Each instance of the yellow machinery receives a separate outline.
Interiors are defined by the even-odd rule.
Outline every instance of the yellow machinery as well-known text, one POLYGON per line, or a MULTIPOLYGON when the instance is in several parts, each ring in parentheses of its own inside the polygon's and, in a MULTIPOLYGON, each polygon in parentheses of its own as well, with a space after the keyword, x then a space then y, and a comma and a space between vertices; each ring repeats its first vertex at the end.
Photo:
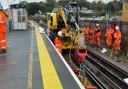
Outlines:
POLYGON ((55 9, 57 10, 53 12, 48 14, 48 18, 47 22, 50 35, 49 36, 50 38, 53 42, 54 44, 54 40, 57 35, 57 34, 60 30, 62 33, 61 41, 62 43, 62 49, 73 49, 77 46, 73 45, 76 44, 78 41, 78 44, 80 39, 76 39, 76 38, 80 37, 78 36, 82 34, 79 34, 80 29, 78 23, 79 25, 78 20, 79 14, 78 7, 78 3, 76 2, 70 2, 69 5, 65 4, 64 6, 63 3, 64 5, 63 1, 61 6, 60 4, 58 8, 55 9), (75 9, 74 11, 70 9, 75 9))
POLYGON ((62 43, 62 49, 70 49, 74 48, 73 41, 75 33, 74 34, 72 30, 71 32, 71 28, 70 30, 69 25, 67 22, 67 21, 64 9, 61 5, 60 7, 59 5, 58 10, 56 13, 54 12, 48 14, 48 21, 47 19, 48 28, 50 31, 50 38, 53 42, 54 44, 54 40, 59 30, 60 31, 61 30, 62 31, 62 35, 61 39, 62 43))
POLYGON ((56 20, 57 16, 56 13, 48 13, 48 14, 47 18, 48 16, 47 21, 48 28, 52 31, 56 30, 57 28, 57 18, 56 20))
POLYGON ((122 21, 128 21, 128 0, 123 0, 123 6, 122 17, 122 21))

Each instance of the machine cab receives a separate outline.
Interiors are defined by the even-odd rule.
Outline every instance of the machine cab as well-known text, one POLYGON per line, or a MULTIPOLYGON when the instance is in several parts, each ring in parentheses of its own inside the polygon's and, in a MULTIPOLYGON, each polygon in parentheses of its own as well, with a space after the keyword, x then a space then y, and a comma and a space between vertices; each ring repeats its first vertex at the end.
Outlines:
POLYGON ((52 12, 53 13, 47 13, 47 23, 48 29, 55 31, 53 30, 57 29, 57 17, 56 13, 52 12))

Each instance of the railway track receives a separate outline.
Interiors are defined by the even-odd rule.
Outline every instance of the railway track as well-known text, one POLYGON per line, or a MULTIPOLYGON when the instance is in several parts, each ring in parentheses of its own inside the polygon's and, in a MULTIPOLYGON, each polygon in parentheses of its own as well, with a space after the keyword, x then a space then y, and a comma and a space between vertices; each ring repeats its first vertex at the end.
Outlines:
POLYGON ((99 89, 128 89, 128 86, 124 81, 125 78, 128 78, 128 72, 125 71, 106 60, 100 56, 94 53, 93 51, 89 50, 88 51, 87 61, 86 59, 82 64, 77 61, 76 60, 77 60, 75 56, 72 54, 71 53, 71 57, 73 61, 73 63, 75 58, 75 64, 80 67, 81 67, 82 71, 84 71, 94 82, 99 89))
MULTIPOLYGON (((128 78, 128 73, 125 71, 116 66, 108 61, 99 56, 93 52, 92 51, 88 51, 88 55, 87 60, 86 60, 81 64, 82 66, 82 70, 85 71, 85 72, 94 82, 99 89, 128 89, 128 86, 124 81, 125 78, 128 78)), ((72 54, 71 56, 74 61, 74 59, 76 60, 75 56, 72 54)), ((80 65, 80 64, 77 60, 77 65, 81 66, 80 65)))

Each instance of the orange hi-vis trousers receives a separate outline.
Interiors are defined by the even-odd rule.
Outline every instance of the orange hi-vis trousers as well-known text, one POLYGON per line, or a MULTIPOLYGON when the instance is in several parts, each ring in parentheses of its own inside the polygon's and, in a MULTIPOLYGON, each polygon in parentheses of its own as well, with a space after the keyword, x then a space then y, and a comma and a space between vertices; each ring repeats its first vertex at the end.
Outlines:
POLYGON ((6 45, 7 47, 6 42, 6 33, 4 32, 0 32, 0 50, 5 49, 6 49, 6 45))
POLYGON ((112 36, 110 35, 106 37, 106 42, 107 46, 111 46, 112 44, 112 36))
POLYGON ((120 50, 121 39, 116 39, 114 42, 113 47, 115 54, 118 55, 120 50))
POLYGON ((96 44, 99 48, 100 46, 100 33, 96 33, 95 38, 96 36, 96 44))
POLYGON ((88 41, 88 33, 85 32, 84 34, 85 40, 86 41, 88 41))
POLYGON ((113 46, 114 44, 114 48, 115 50, 118 49, 120 50, 121 39, 115 39, 113 46))
POLYGON ((1 50, 5 49, 6 51, 6 45, 7 47, 6 42, 6 15, 2 12, 4 11, 0 11, 0 50, 1 50))
POLYGON ((95 43, 95 34, 93 33, 92 32, 90 41, 91 45, 93 45, 94 47, 95 43))
POLYGON ((0 24, 0 50, 2 50, 7 48, 6 39, 6 25, 4 24, 0 24))

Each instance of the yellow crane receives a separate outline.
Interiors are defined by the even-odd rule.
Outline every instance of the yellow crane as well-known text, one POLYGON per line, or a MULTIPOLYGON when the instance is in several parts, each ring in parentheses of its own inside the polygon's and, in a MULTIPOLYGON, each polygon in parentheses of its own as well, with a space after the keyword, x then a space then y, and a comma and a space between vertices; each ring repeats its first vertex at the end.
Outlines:
POLYGON ((69 29, 69 23, 68 25, 67 21, 64 9, 62 6, 60 6, 57 8, 58 10, 56 13, 54 12, 48 14, 48 17, 47 22, 48 28, 50 32, 50 38, 53 42, 54 43, 55 38, 59 30, 60 31, 61 29, 62 33, 62 41, 61 39, 62 43, 62 49, 69 49, 74 48, 73 44, 72 40, 73 42, 72 35, 70 33, 71 29, 69 29))

